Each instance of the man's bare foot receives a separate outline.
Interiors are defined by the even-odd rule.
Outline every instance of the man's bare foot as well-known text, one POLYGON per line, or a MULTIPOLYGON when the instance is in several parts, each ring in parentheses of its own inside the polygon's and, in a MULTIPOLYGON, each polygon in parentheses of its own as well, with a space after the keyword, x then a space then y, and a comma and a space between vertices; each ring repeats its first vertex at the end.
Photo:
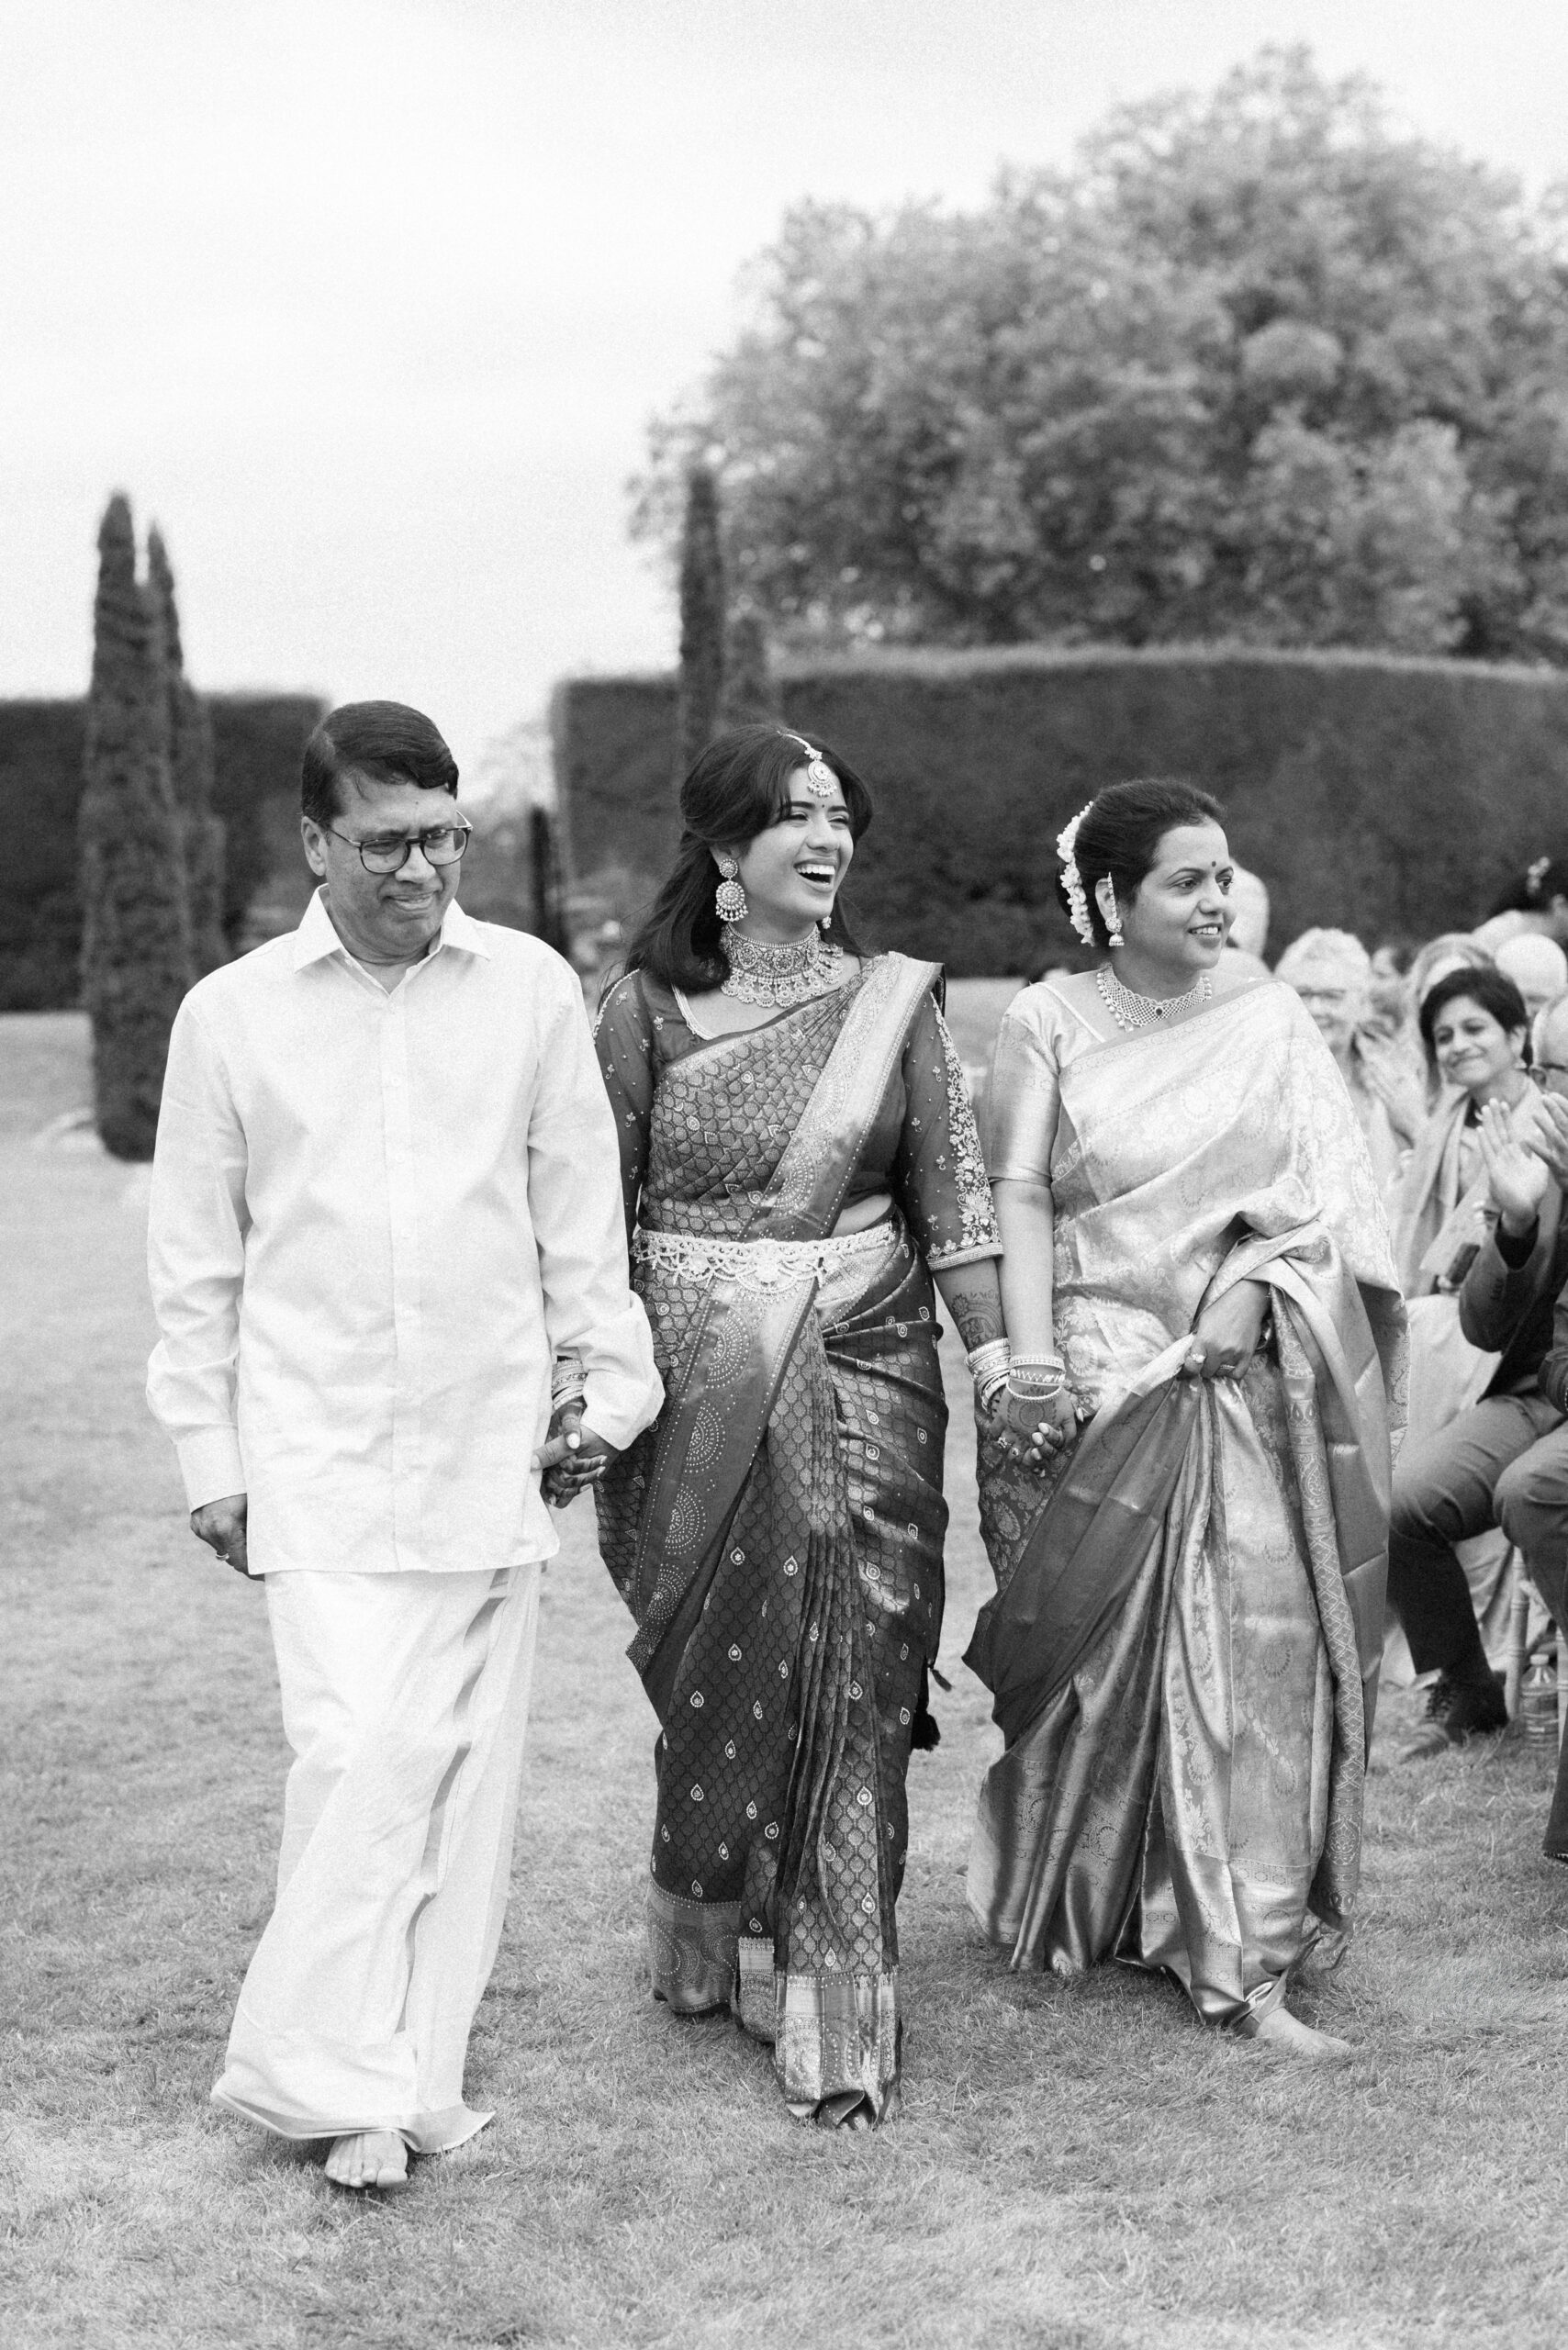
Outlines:
POLYGON ((338 2185, 353 2189, 386 2188, 406 2185, 408 2177, 408 2153, 404 2138, 397 2132, 370 2132, 340 2136, 333 2141, 325 2166, 327 2177, 338 2185))
POLYGON ((1283 2053, 1320 2061, 1342 2061, 1355 2054, 1351 2043, 1310 2027, 1280 2004, 1260 2020, 1248 2036, 1283 2053))

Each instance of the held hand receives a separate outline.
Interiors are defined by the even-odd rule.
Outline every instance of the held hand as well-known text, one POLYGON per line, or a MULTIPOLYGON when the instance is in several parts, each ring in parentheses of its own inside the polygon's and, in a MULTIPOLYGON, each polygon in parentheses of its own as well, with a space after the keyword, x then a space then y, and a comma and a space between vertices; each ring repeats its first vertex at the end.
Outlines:
POLYGON ((1043 1399, 1025 1399, 1012 1395, 1004 1388, 994 1400, 986 1423, 991 1433, 1007 1456, 1035 1469, 1075 1440, 1077 1422, 1070 1393, 1065 1386, 1053 1396, 1043 1399))
POLYGON ((218 1558, 242 1574, 247 1573, 247 1494, 241 1493, 207 1503, 191 1513, 190 1522, 193 1532, 214 1550, 218 1558))
POLYGON ((552 1507, 566 1508, 579 1492, 598 1482, 617 1450, 583 1424, 581 1401, 574 1399, 559 1407, 552 1418, 546 1441, 534 1458, 534 1466, 542 1472, 541 1492, 552 1507))
POLYGON ((1193 1328, 1183 1369, 1187 1374, 1209 1380, 1237 1378, 1246 1369, 1260 1343, 1270 1295, 1267 1283, 1244 1279, 1202 1312, 1193 1328))
MULTIPOLYGON (((1552 1175, 1544 1158, 1532 1147, 1527 1148, 1518 1137, 1513 1115, 1506 1104, 1493 1100, 1483 1107, 1477 1131, 1481 1153, 1487 1175, 1491 1203, 1499 1212, 1506 1230, 1521 1237, 1538 1220, 1552 1175)), ((1545 1132, 1538 1121, 1536 1131, 1545 1132)))

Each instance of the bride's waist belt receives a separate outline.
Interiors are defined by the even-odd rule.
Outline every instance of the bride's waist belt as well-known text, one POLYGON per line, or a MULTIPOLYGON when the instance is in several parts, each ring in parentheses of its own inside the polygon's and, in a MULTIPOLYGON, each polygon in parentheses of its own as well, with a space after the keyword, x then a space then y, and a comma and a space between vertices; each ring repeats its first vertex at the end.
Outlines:
POLYGON ((824 1281, 854 1260, 884 1252, 898 1234, 897 1220, 886 1217, 860 1231, 808 1241, 729 1239, 638 1228, 633 1237, 633 1254, 638 1262, 686 1281, 701 1281, 716 1276, 730 1280, 745 1290, 762 1291, 790 1287, 811 1277, 824 1281))

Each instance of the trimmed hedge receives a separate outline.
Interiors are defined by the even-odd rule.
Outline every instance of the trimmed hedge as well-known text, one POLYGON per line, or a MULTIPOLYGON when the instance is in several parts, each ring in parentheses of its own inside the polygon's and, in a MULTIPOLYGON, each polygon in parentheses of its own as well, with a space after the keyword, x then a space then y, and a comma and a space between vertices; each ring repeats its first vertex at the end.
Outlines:
MULTIPOLYGON (((1537 855, 1568 853, 1568 677, 1561 672, 1373 655, 1179 648, 903 653, 780 664, 778 693, 786 724, 828 741, 864 774, 878 800, 878 819, 857 850, 846 908, 868 946, 893 946, 944 961, 956 976, 1027 972, 1078 950, 1054 892, 1056 833, 1103 784, 1140 774, 1182 772, 1226 805, 1231 848, 1271 888, 1272 951, 1313 923, 1350 927, 1368 941, 1418 939, 1479 921, 1501 887, 1537 855)), ((573 679, 557 689, 553 711, 557 770, 576 878, 622 867, 644 902, 668 867, 678 830, 669 779, 675 743, 675 678, 652 676, 573 679)))
MULTIPOLYGON (((81 908, 77 891, 76 815, 83 786, 85 705, 82 700, 0 700, 0 819, 7 853, 0 861, 0 1010, 57 1009, 78 1002, 81 908)), ((231 946, 239 943, 248 908, 272 870, 275 852, 269 838, 269 807, 281 797, 297 810, 300 750, 325 705, 309 696, 231 694, 207 697, 214 729, 216 778, 213 803, 226 828, 225 924, 231 946)))

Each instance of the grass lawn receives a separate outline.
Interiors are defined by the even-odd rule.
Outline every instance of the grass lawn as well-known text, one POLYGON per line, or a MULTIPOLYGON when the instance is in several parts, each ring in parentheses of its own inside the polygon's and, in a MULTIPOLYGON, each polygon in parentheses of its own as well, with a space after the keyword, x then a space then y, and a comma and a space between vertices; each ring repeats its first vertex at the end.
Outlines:
MULTIPOLYGON (((884 2133, 829 2137, 789 2121, 762 2050, 722 2021, 678 2023, 646 1994, 640 1913, 652 1808, 652 1716, 622 1652, 628 1631, 578 1504, 548 1577, 529 1778, 510 1920, 472 2050, 468 2094, 498 2120, 458 2155, 419 2165, 408 2196, 380 2203, 331 2192, 316 2165, 207 2106, 239 1977, 268 1907, 285 1761, 261 1595, 201 1552, 186 1531, 171 1455, 143 1409, 142 1178, 78 1146, 30 1137, 82 1095, 81 1024, 62 1015, 0 1019, 0 1188, 6 1295, 0 1427, 0 1651, 5 1690, 0 2334, 7 2345, 605 2344, 969 2344, 1106 2350, 1112 2345, 1559 2344, 1568 2332, 1568 1876, 1539 1857, 1551 1766, 1518 1742, 1374 1777, 1359 1936, 1311 2011, 1363 2052, 1345 2069, 1307 2072, 1199 2027, 1175 1991, 1111 1968, 1078 1987, 1011 1977, 968 1918, 962 1883, 974 1790, 996 1744, 982 1691, 957 1662, 986 1584, 966 1440, 954 1441, 943 1745, 913 1765, 913 1854, 901 1914, 908 2027, 903 2120, 884 2133)), ((1385 1751, 1413 1704, 1396 1695, 1384 1711, 1385 1751)))

